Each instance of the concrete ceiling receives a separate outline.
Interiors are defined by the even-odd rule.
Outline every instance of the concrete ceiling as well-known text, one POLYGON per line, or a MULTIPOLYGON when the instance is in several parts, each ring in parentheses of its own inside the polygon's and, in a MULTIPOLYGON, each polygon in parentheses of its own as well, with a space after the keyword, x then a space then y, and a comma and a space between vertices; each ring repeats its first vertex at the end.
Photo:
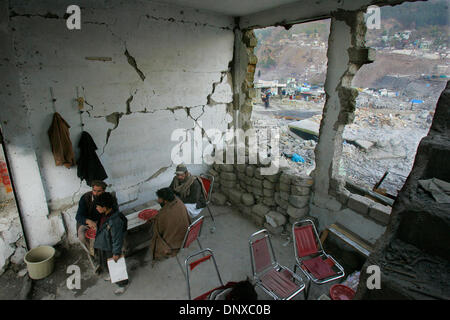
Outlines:
POLYGON ((230 16, 238 16, 249 15, 269 9, 275 8, 279 6, 296 2, 301 2, 298 0, 158 0, 161 2, 169 3, 192 8, 206 10, 230 16))

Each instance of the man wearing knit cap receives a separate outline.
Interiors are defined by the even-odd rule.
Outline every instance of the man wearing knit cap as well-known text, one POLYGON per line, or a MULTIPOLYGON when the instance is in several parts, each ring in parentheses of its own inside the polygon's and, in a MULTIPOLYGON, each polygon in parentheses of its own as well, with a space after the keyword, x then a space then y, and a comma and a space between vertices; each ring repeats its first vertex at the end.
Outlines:
POLYGON ((205 195, 206 193, 199 177, 192 175, 188 172, 187 167, 183 164, 179 164, 176 168, 175 176, 170 186, 174 193, 182 200, 186 207, 191 218, 195 218, 202 210, 206 205, 206 199, 205 195))

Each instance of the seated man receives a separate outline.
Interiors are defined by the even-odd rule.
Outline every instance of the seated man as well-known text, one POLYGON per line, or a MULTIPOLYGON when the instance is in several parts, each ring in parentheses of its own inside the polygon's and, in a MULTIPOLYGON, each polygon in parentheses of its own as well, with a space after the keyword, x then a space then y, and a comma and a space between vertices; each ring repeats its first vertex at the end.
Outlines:
MULTIPOLYGON (((105 182, 97 180, 93 180, 91 184, 92 184, 92 191, 86 193, 80 198, 77 212, 76 216, 77 226, 77 235, 79 239, 89 250, 90 246, 85 236, 85 231, 89 228, 93 228, 95 231, 97 227, 97 223, 100 218, 99 212, 97 212, 95 204, 96 200, 101 194, 105 192, 107 186, 105 182)), ((114 203, 114 209, 119 209, 116 200, 114 203)))
POLYGON ((176 167, 176 175, 173 179, 170 187, 173 191, 181 200, 185 205, 191 218, 196 217, 202 210, 206 205, 206 200, 205 196, 206 192, 203 187, 200 178, 189 173, 185 165, 181 164, 176 167))
MULTIPOLYGON (((100 213, 100 218, 98 222, 98 230, 97 230, 94 244, 94 248, 99 249, 99 258, 100 264, 103 270, 108 270, 107 264, 107 260, 111 258, 116 262, 121 257, 124 242, 125 234, 127 230, 127 220, 125 216, 114 207, 116 202, 114 197, 109 192, 103 192, 96 200, 96 210, 100 213)), ((128 280, 123 280, 116 283, 118 287, 115 292, 115 294, 122 294, 125 290, 128 280)), ((112 280, 108 274, 105 278, 106 282, 112 280)))
POLYGON ((164 188, 157 191, 158 201, 162 208, 153 220, 153 234, 150 247, 151 249, 153 260, 157 260, 163 258, 173 257, 177 254, 181 246, 190 223, 190 219, 185 206, 181 200, 175 196, 170 188, 164 188))

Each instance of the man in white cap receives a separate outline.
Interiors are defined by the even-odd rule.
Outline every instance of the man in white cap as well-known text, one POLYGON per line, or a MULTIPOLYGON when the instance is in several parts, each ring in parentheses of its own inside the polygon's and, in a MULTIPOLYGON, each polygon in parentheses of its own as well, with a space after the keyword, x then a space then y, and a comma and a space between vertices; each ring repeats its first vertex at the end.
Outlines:
POLYGON ((187 168, 183 163, 177 166, 175 175, 169 188, 182 200, 186 207, 191 218, 195 218, 202 210, 206 205, 206 198, 205 196, 206 192, 203 187, 203 185, 199 177, 192 175, 188 172, 187 168))

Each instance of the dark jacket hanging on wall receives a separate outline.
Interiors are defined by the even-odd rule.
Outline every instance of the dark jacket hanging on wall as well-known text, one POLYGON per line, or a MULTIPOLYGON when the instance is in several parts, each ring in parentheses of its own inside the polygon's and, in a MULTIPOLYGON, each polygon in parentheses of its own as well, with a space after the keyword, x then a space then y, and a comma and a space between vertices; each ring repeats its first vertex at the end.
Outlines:
POLYGON ((59 113, 55 112, 53 116, 53 120, 48 132, 56 166, 64 165, 65 167, 69 168, 75 165, 75 158, 70 138, 69 129, 70 127, 67 123, 61 116, 59 113))
POLYGON ((83 131, 78 145, 80 149, 80 156, 78 160, 78 166, 77 173, 78 177, 82 180, 86 180, 86 182, 90 187, 92 180, 103 180, 108 177, 96 153, 97 147, 95 143, 89 133, 83 131))

